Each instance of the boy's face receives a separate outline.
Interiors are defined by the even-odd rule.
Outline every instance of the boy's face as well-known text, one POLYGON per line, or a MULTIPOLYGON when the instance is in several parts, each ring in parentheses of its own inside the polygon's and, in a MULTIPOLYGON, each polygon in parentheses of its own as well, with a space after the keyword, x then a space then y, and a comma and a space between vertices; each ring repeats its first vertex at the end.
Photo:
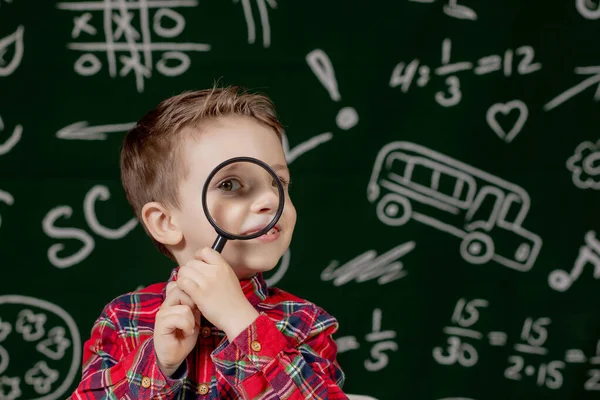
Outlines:
MULTIPOLYGON (((259 123, 254 118, 239 116, 229 116, 220 118, 201 128, 201 132, 185 132, 186 138, 183 149, 184 160, 188 173, 186 179, 179 183, 180 208, 172 211, 172 215, 183 235, 183 240, 174 253, 181 265, 187 262, 199 248, 212 246, 217 234, 206 218, 202 206, 202 190, 207 176, 218 164, 230 158, 243 156, 256 158, 268 164, 284 181, 289 182, 290 175, 281 143, 272 129, 259 123)), ((285 193, 285 201, 284 210, 278 222, 280 229, 278 238, 273 241, 262 241, 257 238, 249 240, 231 240, 226 243, 222 255, 240 279, 257 273, 273 269, 290 244, 296 221, 296 212, 288 193, 287 185, 284 185, 285 193)), ((264 192, 252 197, 252 201, 261 204, 254 207, 250 203, 241 217, 240 225, 255 224, 267 224, 274 218, 278 205, 276 197, 266 184, 264 192)))

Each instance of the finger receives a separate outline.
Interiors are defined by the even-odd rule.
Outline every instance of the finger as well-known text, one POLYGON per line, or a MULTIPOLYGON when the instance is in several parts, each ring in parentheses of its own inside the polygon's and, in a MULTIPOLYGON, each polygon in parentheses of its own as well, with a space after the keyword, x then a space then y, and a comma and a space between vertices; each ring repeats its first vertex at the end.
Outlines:
POLYGON ((202 268, 207 267, 204 263, 197 261, 181 267, 178 274, 178 287, 191 296, 194 301, 195 299, 193 295, 196 291, 205 289, 205 285, 206 279, 202 272, 202 268))
POLYGON ((174 289, 172 289, 171 293, 166 296, 165 302, 168 306, 183 305, 187 306, 193 309, 196 308, 196 305, 189 295, 184 292, 177 284, 174 289))
POLYGON ((215 250, 209 247, 205 247, 200 249, 195 253, 194 258, 198 260, 206 263, 212 265, 223 264, 227 264, 221 254, 215 250))
POLYGON ((160 316, 157 320, 161 330, 160 334, 167 334, 172 332, 176 329, 180 329, 189 335, 193 334, 195 329, 195 317, 191 309, 187 306, 180 305, 167 308, 160 316))

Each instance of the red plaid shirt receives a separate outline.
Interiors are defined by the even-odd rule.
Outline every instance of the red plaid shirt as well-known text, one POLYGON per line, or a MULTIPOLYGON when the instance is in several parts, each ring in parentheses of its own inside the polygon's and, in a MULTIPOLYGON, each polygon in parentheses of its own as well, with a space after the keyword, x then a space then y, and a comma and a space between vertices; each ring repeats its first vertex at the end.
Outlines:
MULTIPOLYGON (((197 345, 173 376, 166 377, 157 365, 153 344, 153 333, 155 316, 165 298, 167 282, 152 285, 142 290, 120 296, 107 305, 93 327, 90 339, 84 344, 82 381, 72 395, 72 399, 307 399, 349 399, 341 390, 345 377, 336 360, 337 346, 331 335, 338 330, 338 321, 315 305, 276 288, 268 288, 261 273, 252 278, 240 282, 245 296, 260 314, 255 321, 230 342, 223 332, 202 317, 200 334, 197 345)), ((176 279, 178 267, 172 271, 169 281, 176 279)))

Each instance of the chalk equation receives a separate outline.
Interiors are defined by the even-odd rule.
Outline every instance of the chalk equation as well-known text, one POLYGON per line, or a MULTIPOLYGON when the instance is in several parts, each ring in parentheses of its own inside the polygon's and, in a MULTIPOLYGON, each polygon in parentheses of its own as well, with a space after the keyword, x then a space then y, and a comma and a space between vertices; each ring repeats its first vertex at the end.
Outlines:
POLYGON ((105 53, 108 64, 108 71, 111 78, 123 77, 134 74, 137 92, 144 92, 144 79, 150 79, 154 69, 166 77, 174 77, 182 74, 189 69, 191 62, 188 52, 208 52, 212 47, 205 43, 180 43, 167 41, 178 37, 184 31, 186 24, 185 18, 176 8, 188 8, 197 6, 197 0, 153 1, 127 1, 123 0, 107 1, 92 0, 75 2, 58 2, 57 8, 75 13, 71 38, 78 41, 68 43, 66 48, 82 53, 74 63, 75 72, 82 76, 94 76, 102 69, 103 63, 95 53, 105 53), (160 57, 155 64, 154 60, 156 52, 160 53, 160 57))
MULTIPOLYGON (((435 102, 444 107, 452 107, 457 105, 461 102, 463 95, 457 73, 471 71, 478 76, 486 75, 500 71, 506 78, 514 74, 521 75, 527 75, 541 70, 543 64, 535 61, 535 49, 531 46, 525 45, 512 49, 507 49, 502 53, 483 56, 475 62, 469 61, 459 61, 451 62, 452 42, 450 38, 445 38, 442 43, 441 64, 433 69, 433 75, 445 77, 446 88, 435 93, 435 102)), ((389 82, 390 88, 399 88, 403 93, 407 93, 414 82, 419 87, 423 88, 431 81, 432 68, 426 64, 421 65, 421 60, 417 58, 407 63, 403 61, 397 64, 393 70, 389 82)))
POLYGON ((553 271, 549 274, 548 281, 550 287, 557 291, 563 292, 569 289, 575 281, 579 279, 584 271, 584 267, 589 264, 593 267, 593 276, 596 280, 600 280, 600 243, 594 231, 588 231, 584 237, 585 244, 579 248, 579 252, 572 269, 568 272, 564 270, 558 269, 553 271))
MULTIPOLYGON (((0 144, 0 156, 4 155, 10 152, 16 145, 21 139, 23 131, 23 126, 19 124, 16 124, 13 129, 12 132, 4 142, 4 143, 0 144)), ((4 121, 0 115, 0 132, 3 132, 5 128, 4 121)))
MULTIPOLYGON (((273 9, 277 9, 277 2, 274 0, 256 0, 256 7, 258 8, 263 42, 263 47, 267 48, 270 47, 271 41, 271 32, 269 16, 269 8, 273 9)), ((249 44, 254 44, 256 40, 256 25, 251 0, 232 0, 237 3, 241 3, 247 28, 247 39, 249 44)))
POLYGON ((404 264, 400 259, 414 249, 416 245, 415 241, 410 241, 397 246, 378 256, 375 250, 369 250, 359 255, 341 266, 337 260, 333 260, 321 273, 321 280, 326 281, 332 281, 335 286, 341 286, 353 280, 359 283, 374 279, 377 279, 378 285, 383 285, 405 277, 408 273, 404 269, 404 264))
MULTIPOLYGON (((365 335, 365 340, 370 347, 370 358, 364 360, 364 366, 367 371, 378 371, 386 367, 389 363, 389 356, 387 352, 394 352, 398 350, 398 345, 395 339, 398 332, 391 330, 382 330, 382 319, 383 315, 381 309, 374 309, 372 315, 372 326, 371 331, 365 335)), ((355 350, 360 348, 360 344, 355 336, 343 336, 336 339, 339 354, 350 351, 355 350)))
POLYGON ((61 307, 41 299, 17 295, 2 295, 0 299, 0 394, 2 399, 33 398, 42 398, 48 400, 54 400, 61 397, 74 381, 78 372, 81 354, 81 340, 78 328, 71 316, 61 307), (11 357, 20 359, 21 364, 11 363, 11 357), (18 354, 11 353, 10 349, 21 349, 18 354))
MULTIPOLYGON (((473 9, 468 7, 464 5, 458 4, 458 0, 448 0, 448 2, 444 5, 443 10, 445 14, 451 17, 459 19, 473 20, 474 22, 478 18, 476 13, 473 9)), ((425 3, 433 3, 437 0, 408 0, 412 2, 425 3)))
MULTIPOLYGON (((73 207, 66 205, 62 205, 53 208, 46 214, 42 221, 42 227, 45 234, 49 237, 55 239, 66 239, 77 240, 82 243, 82 247, 76 252, 68 256, 61 256, 60 254, 65 248, 65 243, 56 243, 50 246, 47 251, 47 257, 51 264, 58 268, 66 268, 71 267, 82 262, 91 254, 95 247, 95 240, 86 230, 78 228, 60 226, 55 223, 62 218, 69 219, 73 213, 73 207)), ((83 203, 83 210, 85 219, 88 226, 95 234, 104 238, 112 240, 120 239, 128 235, 138 224, 138 220, 134 217, 118 228, 109 228, 101 224, 97 217, 95 208, 98 201, 106 201, 110 199, 110 191, 106 186, 100 185, 95 185, 86 193, 83 203)))
POLYGON ((20 24, 15 31, 15 32, 1 39, 0 40, 0 77, 5 77, 13 74, 20 65, 24 54, 24 26, 20 24), (12 53, 12 58, 9 60, 4 59, 5 55, 12 53))
POLYGON ((539 236, 524 229, 522 225, 529 211, 530 201, 528 193, 521 187, 415 143, 403 142, 391 142, 384 146, 377 155, 367 190, 367 200, 376 205, 375 211, 380 221, 389 226, 400 226, 414 220, 461 239, 460 254, 466 262, 479 265, 493 261, 501 265, 523 272, 530 270, 534 265, 543 242, 539 236))
MULTIPOLYGON (((523 322, 519 338, 513 345, 514 353, 508 356, 507 365, 504 370, 504 377, 509 380, 519 381, 529 379, 535 382, 536 386, 555 390, 561 388, 564 383, 563 373, 568 364, 582 363, 589 362, 588 378, 584 384, 584 390, 593 391, 600 391, 600 339, 593 355, 588 358, 581 349, 570 349, 566 351, 564 359, 548 360, 548 350, 545 346, 549 336, 549 327, 552 321, 547 317, 527 317, 523 322)), ((508 333, 501 331, 492 331, 485 333, 476 329, 476 325, 482 312, 490 305, 486 299, 470 299, 460 298, 454 308, 449 325, 443 328, 443 332, 447 335, 445 345, 433 347, 432 357, 438 364, 446 366, 459 366, 467 368, 475 366, 479 360, 476 343, 488 342, 490 346, 502 347, 508 345, 508 333)))

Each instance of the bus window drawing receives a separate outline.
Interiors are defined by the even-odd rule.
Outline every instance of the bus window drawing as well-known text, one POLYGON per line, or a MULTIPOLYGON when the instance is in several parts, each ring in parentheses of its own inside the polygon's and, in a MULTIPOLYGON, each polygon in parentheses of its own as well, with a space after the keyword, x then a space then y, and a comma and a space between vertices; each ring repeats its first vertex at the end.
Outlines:
POLYGON ((529 210, 530 200, 526 191, 520 187, 490 174, 417 144, 399 141, 388 143, 378 152, 367 190, 368 202, 376 203, 376 213, 381 222, 390 226, 402 226, 412 219, 461 239, 460 253, 464 260, 472 264, 486 264, 492 260, 504 266, 523 272, 530 270, 534 264, 542 245, 541 237, 522 228, 522 224, 529 210))

